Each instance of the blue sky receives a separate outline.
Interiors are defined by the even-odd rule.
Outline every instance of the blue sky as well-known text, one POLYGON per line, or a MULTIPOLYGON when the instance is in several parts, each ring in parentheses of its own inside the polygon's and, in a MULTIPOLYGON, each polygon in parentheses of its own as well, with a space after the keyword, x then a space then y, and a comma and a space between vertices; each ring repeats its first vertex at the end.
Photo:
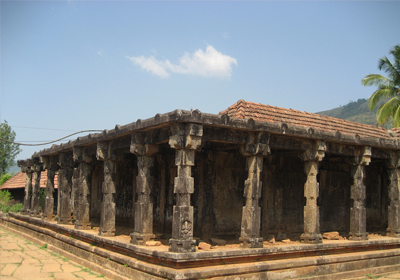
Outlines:
MULTIPOLYGON (((0 122, 7 120, 17 134, 16 141, 47 141, 57 139, 73 132, 89 129, 111 129, 117 124, 121 125, 178 109, 198 109, 203 112, 216 114, 241 99, 259 103, 311 112, 327 110, 361 98, 368 98, 375 89, 362 87, 360 81, 366 74, 379 73, 377 67, 378 59, 387 55, 393 46, 400 43, 400 1, 307 1, 303 2, 293 1, 232 1, 199 1, 150 2, 134 1, 1 1, 1 87, 0 122)), ((25 147, 17 159, 24 159, 47 146, 25 147)))

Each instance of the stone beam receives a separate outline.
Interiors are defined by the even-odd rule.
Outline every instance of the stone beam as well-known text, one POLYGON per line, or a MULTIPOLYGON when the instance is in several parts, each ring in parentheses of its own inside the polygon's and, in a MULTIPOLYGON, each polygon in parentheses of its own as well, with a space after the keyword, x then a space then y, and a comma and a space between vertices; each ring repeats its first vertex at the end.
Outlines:
POLYGON ((262 190, 261 173, 263 169, 263 157, 270 153, 270 149, 269 145, 270 135, 265 133, 248 133, 247 138, 247 143, 241 146, 241 152, 246 158, 246 168, 248 171, 248 178, 245 182, 244 194, 242 195, 247 199, 242 211, 241 234, 239 239, 243 248, 259 248, 263 247, 263 239, 260 235, 261 209, 259 206, 259 200, 261 196, 262 190))
POLYGON ((350 235, 349 239, 354 240, 368 240, 368 234, 366 231, 366 209, 365 205, 366 193, 365 176, 366 178, 365 170, 365 166, 369 165, 371 158, 371 147, 366 146, 358 148, 356 155, 353 159, 353 165, 351 170, 353 179, 353 183, 351 187, 351 198, 353 201, 352 207, 350 209, 350 235))
POLYGON ((319 207, 317 204, 317 200, 319 196, 319 183, 317 182, 318 166, 325 156, 326 147, 325 142, 317 140, 312 147, 306 150, 300 154, 300 158, 304 161, 304 170, 307 177, 304 187, 304 195, 306 199, 306 204, 304 207, 304 232, 300 238, 302 242, 315 244, 318 243, 322 243, 322 236, 320 232, 320 222, 319 207))

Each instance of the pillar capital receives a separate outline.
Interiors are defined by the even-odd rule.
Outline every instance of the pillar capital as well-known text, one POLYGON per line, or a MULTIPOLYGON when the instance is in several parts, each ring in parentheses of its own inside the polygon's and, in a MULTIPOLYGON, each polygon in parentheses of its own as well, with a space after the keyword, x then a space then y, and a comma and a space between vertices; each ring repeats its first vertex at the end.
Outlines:
POLYGON ((73 160, 76 162, 92 163, 93 161, 93 156, 88 153, 86 149, 86 147, 75 146, 74 148, 73 146, 73 160))
POLYGON ((43 168, 47 170, 51 170, 55 171, 59 168, 58 163, 59 158, 56 156, 42 156, 40 157, 40 161, 43 165, 43 168))
POLYGON ((322 161, 325 156, 326 147, 326 143, 325 142, 321 140, 317 140, 308 148, 305 151, 301 152, 299 156, 301 160, 306 161, 314 161, 318 162, 322 161))
POLYGON ((58 163, 61 169, 66 168, 72 168, 74 167, 73 156, 71 153, 60 153, 59 155, 59 159, 58 163))
POLYGON ((171 132, 172 134, 169 139, 169 143, 172 148, 180 150, 180 149, 197 150, 201 145, 201 139, 203 135, 203 125, 199 124, 189 123, 178 123, 171 126, 171 132))
POLYGON ((371 151, 371 147, 369 146, 364 146, 357 149, 356 150, 355 155, 352 160, 352 164, 355 165, 359 165, 368 166, 371 161, 372 152, 371 151))
POLYGON ((143 132, 133 133, 131 139, 130 152, 138 156, 152 156, 156 153, 157 153, 159 149, 158 145, 147 143, 146 138, 147 138, 145 133, 143 132))
POLYGON ((250 132, 247 136, 247 143, 243 144, 240 149, 241 153, 245 156, 266 156, 270 153, 270 149, 269 144, 270 136, 268 133, 260 132, 250 132))
POLYGON ((29 159, 25 160, 18 160, 17 163, 18 166, 21 167, 21 171, 24 173, 31 173, 32 171, 31 167, 34 165, 33 159, 29 159))

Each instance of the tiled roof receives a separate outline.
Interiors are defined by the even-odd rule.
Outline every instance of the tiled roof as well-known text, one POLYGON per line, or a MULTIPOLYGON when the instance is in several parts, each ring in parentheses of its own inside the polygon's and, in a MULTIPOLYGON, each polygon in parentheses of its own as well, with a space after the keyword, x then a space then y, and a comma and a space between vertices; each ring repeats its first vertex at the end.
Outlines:
POLYGON ((341 119, 291 109, 287 109, 273 106, 250 102, 245 101, 242 99, 225 110, 220 112, 219 114, 226 114, 230 117, 246 119, 252 118, 253 120, 263 122, 282 122, 296 126, 309 127, 323 131, 330 132, 334 132, 338 131, 342 134, 346 134, 353 135, 357 134, 364 137, 385 138, 390 138, 388 135, 387 130, 381 127, 363 124, 341 119))
MULTIPOLYGON (((25 188, 26 180, 26 174, 20 171, 2 185, 0 186, 0 190, 14 189, 21 188, 25 188)), ((41 188, 45 188, 47 183, 47 170, 46 170, 42 172, 41 173, 40 186, 41 188)), ((56 189, 58 186, 58 175, 56 173, 54 180, 54 184, 56 189)))

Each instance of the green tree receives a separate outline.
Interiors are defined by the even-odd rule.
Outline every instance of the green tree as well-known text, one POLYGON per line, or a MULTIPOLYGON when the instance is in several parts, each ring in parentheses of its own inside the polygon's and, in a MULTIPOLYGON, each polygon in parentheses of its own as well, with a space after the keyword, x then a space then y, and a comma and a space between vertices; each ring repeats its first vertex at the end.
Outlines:
POLYGON ((17 144, 13 143, 15 139, 16 134, 11 128, 8 124, 6 120, 0 124, 0 175, 6 173, 7 169, 15 163, 15 157, 19 154, 21 150, 17 144))
POLYGON ((400 126, 400 53, 400 45, 396 45, 389 53, 394 56, 394 64, 386 57, 381 58, 379 61, 378 68, 386 72, 388 77, 385 77, 379 74, 372 74, 365 76, 361 83, 365 86, 378 86, 378 89, 372 94, 368 100, 368 106, 370 110, 374 110, 381 99, 387 99, 389 100, 378 107, 376 118, 379 125, 391 121, 394 128, 400 126))

